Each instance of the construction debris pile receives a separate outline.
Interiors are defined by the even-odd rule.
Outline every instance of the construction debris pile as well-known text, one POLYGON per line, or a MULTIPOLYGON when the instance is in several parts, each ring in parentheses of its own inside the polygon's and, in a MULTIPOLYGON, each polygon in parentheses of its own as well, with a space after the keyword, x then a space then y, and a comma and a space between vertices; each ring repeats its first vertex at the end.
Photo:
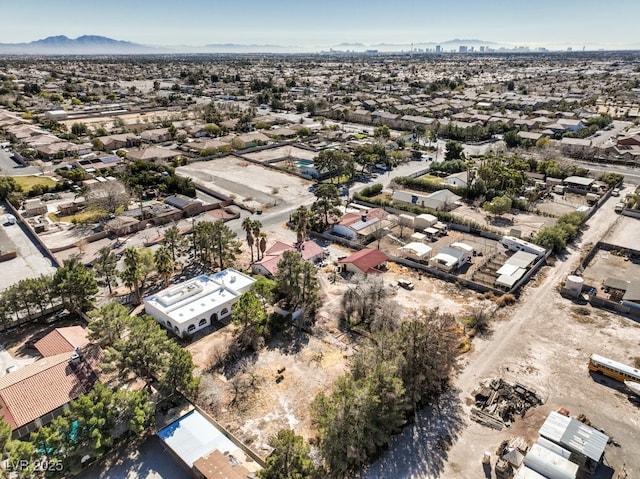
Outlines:
POLYGON ((471 418, 475 421, 486 426, 499 430, 510 425, 517 416, 523 417, 528 409, 544 404, 542 398, 533 390, 517 382, 512 385, 499 378, 494 378, 480 385, 473 393, 475 405, 471 412, 471 418))
POLYGON ((513 437, 502 442, 496 451, 497 461, 494 468, 497 479, 511 479, 514 475, 515 471, 519 469, 524 461, 526 454, 531 445, 523 438, 519 437, 513 437))

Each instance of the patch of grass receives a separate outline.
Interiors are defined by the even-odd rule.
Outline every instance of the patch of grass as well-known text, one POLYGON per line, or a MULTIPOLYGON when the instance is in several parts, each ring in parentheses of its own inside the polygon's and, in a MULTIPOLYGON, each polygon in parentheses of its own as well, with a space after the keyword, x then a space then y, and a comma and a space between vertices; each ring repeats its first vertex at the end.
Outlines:
POLYGON ((107 211, 100 209, 86 209, 80 212, 73 215, 64 216, 59 218, 59 221, 64 222, 68 222, 76 224, 86 224, 95 223, 107 216, 107 211))
POLYGON ((50 178, 46 177, 38 176, 16 176, 18 177, 13 177, 17 184, 19 184, 24 192, 27 193, 36 185, 40 185, 52 187, 56 185, 56 182, 50 178))
POLYGON ((417 179, 422 180, 431 181, 431 182, 444 184, 445 182, 444 178, 428 174, 426 174, 421 176, 417 179))

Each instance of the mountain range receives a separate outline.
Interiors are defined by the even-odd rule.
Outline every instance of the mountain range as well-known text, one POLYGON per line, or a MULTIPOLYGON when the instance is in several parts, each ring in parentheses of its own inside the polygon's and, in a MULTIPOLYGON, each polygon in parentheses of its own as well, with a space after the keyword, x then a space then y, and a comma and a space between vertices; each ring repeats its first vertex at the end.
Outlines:
MULTIPOLYGON (((282 53, 347 52, 364 52, 374 50, 382 53, 399 52, 408 52, 414 50, 434 50, 438 44, 444 52, 457 51, 460 46, 474 47, 476 51, 482 46, 498 49, 513 49, 513 45, 504 44, 478 39, 454 39, 441 42, 418 42, 403 44, 382 43, 368 44, 355 42, 332 45, 301 46, 289 45, 223 43, 202 45, 146 45, 94 35, 84 35, 74 39, 61 35, 24 43, 0 43, 0 55, 125 55, 168 54, 263 53, 282 53)), ((629 45, 633 50, 639 47, 629 45)), ((590 46, 594 51, 597 45, 590 46)), ((560 46, 561 50, 567 48, 560 46)))
POLYGON ((63 35, 58 36, 53 36, 26 43, 0 43, 0 54, 15 54, 56 55, 127 54, 132 54, 151 53, 153 49, 146 46, 126 41, 115 40, 107 37, 92 35, 84 35, 74 39, 69 38, 63 35))
POLYGON ((357 52, 369 50, 377 50, 383 52, 389 52, 408 51, 412 48, 432 48, 437 44, 448 50, 454 49, 461 45, 489 45, 493 47, 497 45, 493 42, 478 40, 464 40, 456 39, 438 43, 434 42, 423 42, 411 44, 391 44, 381 43, 369 45, 362 43, 342 43, 336 45, 309 47, 263 44, 238 44, 232 43, 210 44, 201 46, 183 45, 162 46, 158 45, 146 45, 94 35, 84 35, 74 39, 59 35, 24 43, 0 43, 0 54, 23 55, 79 55, 124 54, 190 53, 294 53, 327 51, 332 50, 357 52))

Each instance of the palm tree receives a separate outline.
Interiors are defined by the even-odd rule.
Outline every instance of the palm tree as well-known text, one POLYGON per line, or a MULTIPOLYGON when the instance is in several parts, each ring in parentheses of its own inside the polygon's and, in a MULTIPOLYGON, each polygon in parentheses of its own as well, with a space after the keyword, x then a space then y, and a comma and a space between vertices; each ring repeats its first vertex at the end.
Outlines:
POLYGON ((293 219, 295 226, 295 231, 297 235, 297 242, 300 243, 306 239, 310 221, 311 213, 306 206, 302 205, 293 213, 293 219))
MULTIPOLYGON (((253 224, 252 231, 253 237, 257 240, 261 235, 261 231, 262 223, 258 220, 254 220, 252 224, 253 224)), ((258 254, 258 260, 260 260, 262 256, 258 254)))
POLYGON ((254 261, 254 257, 253 246, 255 242, 255 239, 253 235, 253 230, 254 224, 253 226, 254 221, 249 217, 245 217, 242 223, 242 228, 246 234, 246 240, 251 252, 251 263, 255 262, 254 261))
POLYGON ((123 282, 135 295, 137 303, 139 303, 141 298, 140 289, 144 274, 140 252, 136 247, 129 247, 124 251, 123 260, 125 268, 120 273, 123 282))
POLYGON ((181 253, 184 247, 184 241, 177 226, 173 225, 165 230, 164 234, 163 243, 170 251, 173 262, 177 261, 176 260, 176 255, 181 253))
POLYGON ((94 269, 96 277, 103 280, 108 287, 110 296, 112 293, 112 286, 117 284, 117 267, 118 259, 113 252, 111 248, 105 246, 98 251, 98 257, 94 263, 94 269))
POLYGON ((261 232, 260 234, 259 249, 261 253, 262 257, 263 256, 266 250, 267 243, 266 240, 266 233, 261 232))
POLYGON ((161 246, 161 247, 157 249, 154 255, 154 261, 156 270, 163 279, 165 288, 169 283, 169 279, 173 273, 175 268, 175 264, 172 258, 169 248, 165 246, 161 246))

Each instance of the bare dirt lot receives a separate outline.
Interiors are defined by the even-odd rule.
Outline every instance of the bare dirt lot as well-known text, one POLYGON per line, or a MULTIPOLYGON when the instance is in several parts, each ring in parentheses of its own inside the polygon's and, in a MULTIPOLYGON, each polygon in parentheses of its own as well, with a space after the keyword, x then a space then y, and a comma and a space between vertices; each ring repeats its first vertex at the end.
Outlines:
POLYGON ((324 340, 298 332, 294 336, 278 337, 268 343, 266 347, 257 354, 248 358, 244 372, 236 372, 235 376, 228 378, 219 373, 207 371, 211 359, 217 348, 223 348, 231 339, 233 326, 228 326, 189 347, 197 367, 202 372, 200 401, 222 424, 258 453, 266 457, 270 451, 267 441, 282 428, 295 428, 296 432, 310 438, 311 432, 309 406, 318 392, 329 389, 331 385, 346 369, 345 355, 349 355, 348 346, 330 337, 324 340), (254 387, 236 397, 233 381, 244 374, 251 376, 254 387))
POLYGON ((602 285, 607 278, 614 278, 624 280, 629 280, 633 278, 640 278, 640 263, 631 260, 620 254, 603 250, 599 250, 583 273, 585 284, 598 288, 602 285))
MULTIPOLYGON (((308 408, 318 392, 329 390, 337 378, 347 370, 349 358, 358 344, 355 338, 340 328, 338 321, 340 300, 349 283, 348 279, 340 277, 332 284, 323 270, 320 274, 324 295, 312 336, 298 332, 274 338, 256 355, 250 356, 248 370, 255 379, 256 388, 232 406, 235 394, 231 376, 227 377, 209 370, 213 356, 228 344, 233 335, 234 326, 227 326, 188 346, 202 379, 200 402, 226 427, 261 454, 269 454, 267 440, 281 428, 295 428, 296 432, 308 438, 314 436, 308 408)), ((443 311, 459 315, 475 307, 494 307, 492 303, 467 290, 439 280, 426 277, 419 278, 418 274, 405 268, 392 264, 384 276, 384 281, 395 289, 394 298, 405 310, 437 307, 443 311), (397 287, 398 278, 409 278, 414 281, 415 289, 410 291, 397 287)))
POLYGON ((316 152, 294 146, 280 146, 282 147, 266 149, 256 152, 250 152, 242 156, 257 161, 267 161, 286 158, 289 157, 304 160, 313 160, 318 155, 316 152))
POLYGON ((623 247, 637 250, 640 249, 640 219, 619 215, 617 220, 607 235, 604 239, 608 243, 623 247))
POLYGON ((541 211, 557 216, 559 216, 576 211, 576 208, 584 206, 588 206, 585 195, 566 193, 562 195, 552 193, 550 199, 537 201, 535 205, 535 208, 541 211))
POLYGON ((312 183, 298 177, 278 172, 240 159, 234 156, 229 156, 219 159, 196 163, 176 169, 180 175, 191 177, 196 183, 200 183, 213 190, 234 198, 240 203, 252 208, 262 209, 283 204, 302 204, 313 198, 313 194, 307 190, 312 183))
POLYGON ((477 209, 467 205, 463 205, 452 211, 453 214, 474 221, 479 224, 488 226, 494 230, 504 235, 509 235, 512 229, 518 229, 521 233, 521 237, 525 239, 536 235, 538 231, 545 227, 551 226, 556 223, 556 219, 552 217, 546 217, 530 213, 519 212, 518 214, 512 214, 508 213, 497 219, 480 209, 477 209))

